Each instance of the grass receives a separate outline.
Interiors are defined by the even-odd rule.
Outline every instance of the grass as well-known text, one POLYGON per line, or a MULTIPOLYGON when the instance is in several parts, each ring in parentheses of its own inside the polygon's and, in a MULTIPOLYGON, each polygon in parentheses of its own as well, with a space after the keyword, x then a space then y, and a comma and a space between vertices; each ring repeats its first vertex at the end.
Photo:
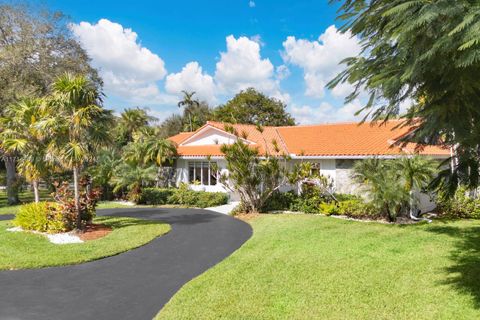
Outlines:
MULTIPOLYGON (((7 203, 7 197, 6 190, 0 190, 0 215, 10 214, 14 214, 19 210, 20 205, 8 206, 7 203)), ((26 191, 19 192, 19 198, 21 203, 26 203, 34 201, 34 196, 33 192, 29 190, 24 190, 26 191)), ((41 189, 39 193, 41 200, 52 200, 50 196, 51 192, 45 189, 41 189)))
POLYGON ((94 222, 104 224, 113 228, 112 232, 105 237, 79 244, 72 244, 58 245, 50 243, 44 236, 23 232, 10 232, 5 230, 11 226, 9 221, 0 221, 0 270, 11 269, 39 268, 44 267, 77 264, 118 254, 146 244, 155 238, 166 233, 170 230, 170 226, 161 222, 130 218, 104 217, 97 217, 94 222))
POLYGON ((309 215, 263 215, 251 221, 254 231, 253 237, 230 257, 185 285, 160 312, 156 319, 402 319, 480 319, 480 221, 435 222, 429 225, 387 225, 376 223, 366 223, 309 215))

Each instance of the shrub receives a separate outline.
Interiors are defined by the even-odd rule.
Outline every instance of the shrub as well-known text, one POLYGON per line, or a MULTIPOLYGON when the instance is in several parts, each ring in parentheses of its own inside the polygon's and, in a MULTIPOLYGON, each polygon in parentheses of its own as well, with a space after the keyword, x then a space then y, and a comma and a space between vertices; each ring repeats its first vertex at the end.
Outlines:
MULTIPOLYGON (((75 207, 75 201, 72 190, 71 192, 68 182, 64 182, 60 185, 59 183, 54 183, 56 190, 54 196, 54 198, 57 204, 56 209, 57 213, 62 216, 62 218, 65 223, 67 230, 71 230, 76 227, 80 228, 83 226, 77 226, 77 211, 75 207)), ((80 192, 80 212, 82 224, 85 223, 90 223, 93 219, 95 215, 95 211, 100 195, 99 189, 94 189, 90 191, 82 190, 80 192)), ((85 190, 85 185, 81 181, 81 185, 85 190)))
POLYGON ((167 204, 169 197, 173 194, 174 190, 172 189, 150 188, 144 188, 142 191, 141 195, 140 195, 138 203, 141 204, 158 205, 162 205, 167 204))
POLYGON ((364 217, 375 217, 379 215, 372 205, 365 203, 360 197, 355 199, 340 201, 338 204, 338 215, 345 215, 351 217, 359 218, 364 217))
POLYGON ((160 205, 167 204, 190 206, 204 208, 226 204, 228 201, 228 196, 226 193, 218 192, 214 192, 196 191, 189 189, 188 185, 183 184, 177 189, 146 188, 144 188, 139 198, 139 203, 144 204, 160 205))
POLYGON ((339 214, 339 208, 338 204, 334 202, 330 202, 330 203, 325 202, 320 204, 320 213, 327 215, 335 215, 339 214))
POLYGON ((468 191, 466 187, 462 186, 458 188, 453 197, 449 198, 448 196, 444 195, 440 195, 437 200, 437 206, 442 215, 449 217, 458 218, 463 218, 480 219, 480 199, 468 196, 468 191))
POLYGON ((287 192, 283 192, 275 191, 271 196, 266 202, 261 211, 264 212, 282 210, 293 210, 296 206, 296 204, 299 200, 299 196, 292 191, 287 192))
POLYGON ((68 226, 58 209, 59 206, 55 203, 49 202, 40 202, 38 203, 30 203, 21 206, 13 221, 13 224, 20 227, 25 230, 54 233, 57 232, 68 231, 68 226))

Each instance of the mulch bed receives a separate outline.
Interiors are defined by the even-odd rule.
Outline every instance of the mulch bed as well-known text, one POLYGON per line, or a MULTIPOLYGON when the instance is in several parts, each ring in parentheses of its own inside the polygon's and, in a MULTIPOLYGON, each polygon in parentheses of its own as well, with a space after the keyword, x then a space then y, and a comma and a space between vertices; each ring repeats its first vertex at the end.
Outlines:
POLYGON ((82 233, 78 234, 79 238, 84 241, 95 240, 103 237, 109 234, 112 230, 112 228, 102 224, 88 224, 82 233))

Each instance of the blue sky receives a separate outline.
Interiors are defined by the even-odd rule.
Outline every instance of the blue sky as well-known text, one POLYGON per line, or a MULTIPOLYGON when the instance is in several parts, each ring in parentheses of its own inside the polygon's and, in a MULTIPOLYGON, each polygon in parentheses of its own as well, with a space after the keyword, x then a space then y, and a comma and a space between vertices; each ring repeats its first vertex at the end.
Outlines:
POLYGON ((147 107, 159 118, 164 118, 173 112, 178 112, 176 102, 182 89, 193 90, 203 99, 214 105, 221 103, 232 97, 239 90, 251 86, 286 102, 289 110, 300 123, 329 122, 352 120, 354 111, 360 106, 359 100, 344 106, 343 98, 349 91, 349 86, 343 86, 332 92, 324 89, 324 84, 342 68, 337 65, 340 60, 359 51, 358 40, 336 30, 342 23, 335 20, 337 7, 325 1, 268 1, 264 0, 204 1, 96 1, 89 5, 82 1, 45 0, 45 4, 52 10, 60 10, 69 15, 73 23, 72 30, 89 54, 105 81, 106 106, 119 111, 126 107, 136 106, 147 107))

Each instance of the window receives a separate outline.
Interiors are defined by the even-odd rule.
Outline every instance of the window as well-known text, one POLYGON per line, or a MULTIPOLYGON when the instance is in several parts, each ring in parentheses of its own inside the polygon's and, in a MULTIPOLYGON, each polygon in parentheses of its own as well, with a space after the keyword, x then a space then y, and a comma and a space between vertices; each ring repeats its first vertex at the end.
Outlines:
POLYGON ((217 185, 217 172, 214 170, 212 162, 188 162, 188 180, 190 184, 199 183, 202 185, 217 185))

